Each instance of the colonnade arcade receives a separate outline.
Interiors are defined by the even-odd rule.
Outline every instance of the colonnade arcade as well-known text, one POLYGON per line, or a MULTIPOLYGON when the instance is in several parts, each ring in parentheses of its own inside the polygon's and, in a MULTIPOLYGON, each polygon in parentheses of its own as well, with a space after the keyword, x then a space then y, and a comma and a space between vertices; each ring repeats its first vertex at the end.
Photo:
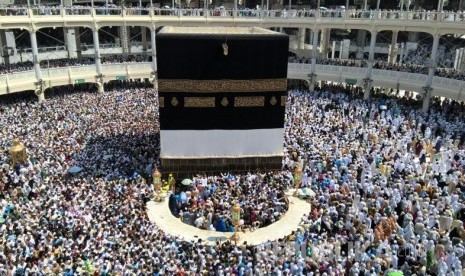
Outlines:
MULTIPOLYGON (((324 51, 328 48, 330 29, 320 28, 322 29, 311 29, 311 51, 311 69, 308 75, 308 81, 310 90, 314 89, 317 74, 316 69, 316 58, 328 55, 324 51)), ((431 101, 432 83, 437 65, 437 58, 439 43, 442 35, 436 33, 432 35, 433 41, 432 39, 431 61, 428 65, 428 71, 427 80, 423 89, 423 91, 415 91, 422 95, 423 99, 423 110, 427 110, 431 101)), ((368 57, 365 61, 367 69, 366 77, 362 84, 364 91, 364 99, 369 99, 373 81, 372 78, 373 66, 375 62, 375 49, 377 37, 380 33, 376 28, 367 33, 370 38, 368 57)), ((399 31, 396 30, 392 32, 391 44, 389 48, 388 63, 395 63, 397 55, 397 47, 396 47, 399 31)), ((301 27, 298 32, 298 49, 304 49, 304 42, 307 29, 301 27)), ((332 57, 334 57, 334 53, 333 51, 332 57)), ((334 52, 334 46, 332 48, 334 52)))
MULTIPOLYGON (((31 47, 32 53, 32 59, 36 81, 35 84, 35 94, 38 96, 39 102, 43 102, 45 99, 44 92, 47 87, 43 79, 41 70, 40 66, 39 49, 37 41, 37 33, 38 29, 33 29, 28 31, 30 36, 31 47)), ((102 64, 100 47, 99 34, 99 28, 96 23, 95 26, 91 29, 92 33, 95 64, 96 70, 95 78, 95 82, 97 86, 98 92, 104 92, 104 86, 102 64)), ((152 76, 151 81, 156 85, 157 60, 156 57, 156 26, 150 27, 151 49, 150 53, 152 62, 152 76)))
MULTIPOLYGON (((308 81, 310 85, 310 89, 314 89, 317 73, 316 67, 317 59, 329 46, 330 31, 332 26, 328 26, 322 22, 310 22, 306 28, 304 21, 300 22, 294 26, 298 26, 298 39, 299 49, 304 44, 307 31, 312 33, 310 43, 311 47, 310 53, 311 61, 310 71, 308 73, 308 81)), ((390 51, 388 61, 392 63, 397 55, 395 47, 400 29, 390 30, 388 26, 382 26, 378 24, 374 24, 369 27, 365 23, 359 26, 355 25, 350 26, 351 29, 367 31, 370 38, 368 57, 365 61, 367 70, 362 85, 364 89, 364 98, 369 98, 372 85, 372 75, 374 62, 376 41, 378 34, 385 31, 392 31, 392 35, 390 51)), ((431 54, 432 63, 428 64, 428 74, 426 82, 422 88, 423 91, 416 91, 423 95, 423 109, 427 110, 431 98, 432 84, 437 64, 437 56, 440 38, 444 33, 444 29, 437 28, 432 27, 435 22, 427 22, 428 28, 419 28, 432 35, 433 39, 431 54)), ((28 28, 31 44, 32 59, 34 66, 34 71, 36 80, 35 85, 35 92, 41 102, 44 100, 44 92, 46 85, 43 79, 40 67, 39 47, 37 41, 37 33, 42 28, 47 28, 47 22, 43 20, 42 24, 34 23, 30 23, 28 28)), ((112 26, 110 22, 93 20, 91 26, 89 23, 83 24, 81 28, 90 28, 92 33, 95 64, 95 81, 99 92, 103 92, 103 76, 100 44, 99 37, 99 30, 104 27, 112 26)), ((152 46, 150 50, 152 72, 151 73, 151 81, 156 84, 157 61, 156 60, 156 48, 155 44, 157 27, 163 26, 152 21, 143 23, 128 22, 123 19, 123 25, 117 26, 123 30, 132 27, 139 27, 150 30, 150 41, 152 46)), ((272 22, 268 22, 266 27, 271 28, 282 29, 282 22, 276 22, 274 28, 272 22)), ((228 19, 221 24, 227 26, 232 19, 228 19)), ((63 27, 65 29, 77 27, 72 25, 63 27)), ((78 44, 76 51, 81 51, 78 44)), ((25 30, 24 26, 19 28, 25 30)), ((1 48, 6 45, 0 45, 1 48)), ((71 40, 68 38, 67 43, 71 40)))

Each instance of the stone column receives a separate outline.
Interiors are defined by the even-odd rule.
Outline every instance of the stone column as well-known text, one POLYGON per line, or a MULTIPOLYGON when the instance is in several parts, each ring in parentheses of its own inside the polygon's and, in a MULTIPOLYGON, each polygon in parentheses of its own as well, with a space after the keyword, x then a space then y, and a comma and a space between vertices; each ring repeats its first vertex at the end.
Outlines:
POLYGON ((462 58, 463 52, 463 48, 458 48, 460 49, 456 49, 455 54, 454 65, 454 69, 459 70, 461 70, 461 66, 463 57, 462 58))
POLYGON ((76 55, 79 60, 82 56, 82 51, 80 35, 79 27, 75 27, 74 30, 75 35, 76 51, 76 55))
POLYGON ((151 29, 151 46, 152 66, 152 80, 154 87, 155 91, 159 92, 158 91, 158 87, 157 70, 157 65, 156 46, 156 29, 154 25, 151 29))
POLYGON ((366 36, 367 31, 365 30, 358 30, 357 36, 356 45, 358 49, 356 54, 356 58, 359 59, 364 59, 364 50, 365 46, 366 36))
POLYGON ((405 43, 400 43, 400 51, 399 62, 397 63, 403 64, 404 59, 405 55, 405 43))
POLYGON ((423 113, 428 111, 431 99, 432 84, 435 72, 435 69, 437 65, 437 54, 439 43, 440 36, 439 34, 435 34, 433 40, 432 50, 431 55, 431 62, 429 66, 428 76, 426 85, 423 88, 423 92, 424 92, 422 109, 423 113))
POLYGON ((369 57, 367 63, 367 74, 365 79, 364 80, 364 100, 369 99, 370 95, 370 91, 372 86, 372 74, 374 59, 374 53, 375 49, 377 32, 372 30, 371 35, 369 53, 369 57))
POLYGON ((388 62, 391 63, 395 63, 397 59, 397 47, 398 31, 392 31, 392 35, 391 44, 389 50, 388 62))
POLYGON ((412 42, 417 43, 419 40, 419 33, 417 32, 409 32, 408 37, 408 42, 412 42))
POLYGON ((334 39, 332 43, 331 54, 331 59, 335 59, 336 42, 334 39))
POLYGON ((100 93, 104 92, 103 72, 102 68, 100 52, 99 45, 99 39, 98 28, 94 27, 92 31, 93 31, 93 35, 94 53, 96 69, 96 82, 99 94, 100 93))
POLYGON ((439 0, 438 3, 437 11, 440 13, 442 13, 444 5, 444 0, 439 0))
POLYGON ((0 30, 0 52, 2 59, 3 63, 7 65, 10 64, 10 60, 9 55, 10 57, 10 51, 8 48, 6 41, 6 35, 5 30, 0 30))
POLYGON ((122 49, 122 53, 124 54, 128 54, 130 52, 129 45, 129 28, 125 26, 121 26, 120 28, 119 26, 119 31, 120 45, 122 49))
POLYGON ((454 63, 454 67, 455 69, 461 71, 459 72, 464 72, 465 60, 465 48, 458 48, 460 49, 456 49, 456 51, 454 63))
POLYGON ((301 50, 305 49, 305 43, 306 29, 304 28, 299 28, 298 37, 298 49, 301 50))
POLYGON ((11 56, 15 55, 16 47, 16 43, 14 33, 13 31, 5 30, 0 30, 0 49, 2 49, 1 54, 4 63, 8 65, 9 63, 10 65, 10 56, 11 56))
POLYGON ((322 58, 327 58, 327 54, 328 54, 327 50, 329 45, 330 35, 330 29, 323 29, 321 32, 320 51, 322 58))
MULTIPOLYGON (((418 43, 419 39, 419 32, 409 32, 408 35, 408 42, 411 42, 418 43)), ((422 1, 413 1, 414 7, 413 6, 413 11, 415 11, 419 10, 421 2, 422 1)), ((405 1, 406 9, 408 12, 409 10, 409 6, 407 5, 411 2, 409 1, 405 1)), ((407 16, 406 14, 404 18, 407 18, 407 16)), ((440 0, 437 1, 440 2, 440 0)))
POLYGON ((311 70, 309 75, 309 90, 313 92, 316 80, 316 59, 318 55, 318 48, 317 50, 318 42, 318 34, 319 30, 314 28, 313 33, 312 49, 311 56, 311 70))
POLYGON ((147 44, 148 46, 147 39, 147 28, 145 27, 140 27, 141 29, 141 34, 142 46, 142 50, 144 54, 147 54, 147 48, 148 50, 147 44))
POLYGON ((343 41, 340 41, 339 52, 339 59, 342 59, 344 55, 344 45, 343 41))
POLYGON ((38 54, 38 47, 37 43, 36 32, 34 29, 29 32, 30 34, 31 45, 33 57, 34 70, 36 79, 36 84, 35 93, 38 97, 39 104, 45 101, 44 91, 45 89, 45 84, 42 78, 42 75, 40 67, 40 62, 38 54))
POLYGON ((68 55, 69 58, 76 58, 78 57, 77 53, 76 36, 75 32, 75 28, 65 28, 67 27, 63 28, 64 34, 64 39, 66 47, 67 47, 68 55))
MULTIPOLYGON (((75 27, 69 28, 65 27, 63 28, 64 34, 64 39, 68 52, 68 57, 71 58, 81 58, 81 44, 79 32, 79 27, 75 27)), ((73 1, 71 0, 62 0, 61 3, 66 7, 72 7, 73 5, 73 1)))

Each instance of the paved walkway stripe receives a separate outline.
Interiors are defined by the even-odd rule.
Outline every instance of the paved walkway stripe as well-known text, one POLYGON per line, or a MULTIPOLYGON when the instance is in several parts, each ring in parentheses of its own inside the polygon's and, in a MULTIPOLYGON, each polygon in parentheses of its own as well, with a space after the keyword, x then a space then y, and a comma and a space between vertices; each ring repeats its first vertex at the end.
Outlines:
MULTIPOLYGON (((159 203, 152 201, 147 203, 148 217, 153 222, 162 230, 167 234, 181 237, 187 241, 197 240, 200 238, 213 244, 218 240, 222 241, 229 238, 234 233, 226 232, 227 233, 199 229, 193 226, 183 223, 180 219, 173 216, 169 210, 168 199, 163 202, 159 203)), ((247 240, 247 244, 254 245, 261 244, 269 240, 275 240, 284 237, 297 229, 303 216, 309 214, 311 209, 310 204, 305 201, 292 196, 293 190, 288 190, 287 194, 289 201, 289 209, 281 219, 274 223, 266 227, 260 228, 252 232, 239 232, 240 238, 239 244, 247 240)))

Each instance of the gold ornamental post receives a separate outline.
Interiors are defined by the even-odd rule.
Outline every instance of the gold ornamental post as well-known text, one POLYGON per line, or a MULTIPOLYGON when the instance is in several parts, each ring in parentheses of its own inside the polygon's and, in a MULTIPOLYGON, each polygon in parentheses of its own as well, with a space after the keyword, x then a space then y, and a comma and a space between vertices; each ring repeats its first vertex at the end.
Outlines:
POLYGON ((13 166, 19 163, 23 163, 27 161, 28 155, 27 157, 26 149, 19 141, 19 139, 15 138, 12 143, 12 145, 9 151, 11 162, 11 166, 13 166))
POLYGON ((176 182, 172 174, 170 172, 168 179, 168 183, 170 186, 170 188, 172 192, 172 194, 175 194, 176 190, 175 183, 176 185, 176 182))
POLYGON ((152 175, 153 179, 153 183, 155 192, 155 200, 159 202, 162 201, 161 192, 161 174, 155 166, 155 169, 152 175))
POLYGON ((241 209, 239 204, 237 203, 233 205, 231 216, 232 214, 232 222, 234 226, 235 231, 233 235, 229 238, 236 243, 240 240, 240 238, 237 232, 240 222, 240 217, 241 209))
POLYGON ((302 173, 303 175, 302 168, 300 167, 297 163, 293 173, 294 181, 294 185, 295 189, 294 196, 298 196, 298 194, 297 190, 299 189, 302 182, 302 173))

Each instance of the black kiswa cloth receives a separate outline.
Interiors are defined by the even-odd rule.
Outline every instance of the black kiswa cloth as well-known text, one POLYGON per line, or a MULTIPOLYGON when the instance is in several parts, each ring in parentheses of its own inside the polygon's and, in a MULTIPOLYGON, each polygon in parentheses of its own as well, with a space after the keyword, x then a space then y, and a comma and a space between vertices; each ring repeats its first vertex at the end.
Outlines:
POLYGON ((235 79, 266 79, 287 78, 288 51, 289 39, 287 35, 261 35, 252 37, 245 35, 229 35, 227 41, 228 55, 224 55, 222 44, 225 42, 224 35, 194 34, 176 34, 162 33, 157 36, 157 53, 158 79, 181 79, 204 80, 235 79))

